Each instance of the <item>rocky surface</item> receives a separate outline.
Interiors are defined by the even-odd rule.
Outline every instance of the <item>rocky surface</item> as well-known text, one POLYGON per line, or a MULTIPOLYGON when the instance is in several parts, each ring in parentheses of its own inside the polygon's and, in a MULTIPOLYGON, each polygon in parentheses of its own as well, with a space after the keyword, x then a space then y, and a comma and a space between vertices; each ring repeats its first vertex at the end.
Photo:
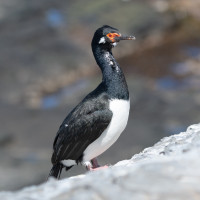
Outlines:
POLYGON ((134 199, 141 200, 157 200, 161 199, 166 200, 170 199, 171 200, 195 200, 200 199, 200 162, 199 158, 200 146, 200 123, 189 127, 186 132, 164 138, 152 147, 144 149, 144 151, 134 156, 129 160, 125 160, 118 163, 108 169, 90 173, 83 175, 58 181, 51 179, 48 182, 38 186, 32 186, 16 192, 0 192, 0 199, 9 200, 13 199, 19 200, 32 199, 30 200, 49 199, 63 200, 70 199, 85 199, 90 200, 117 199, 121 200, 122 198, 126 200, 134 199))
MULTIPOLYGON (((82 1, 62 0, 58 1, 52 0, 35 1, 17 0, 0 0, 0 7, 0 89, 0 116, 1 120, 0 141, 0 191, 18 190, 26 186, 36 185, 44 182, 51 166, 50 160, 53 140, 60 124, 64 118, 79 101, 99 83, 101 74, 95 75, 98 69, 92 56, 90 46, 91 38, 95 29, 103 24, 109 24, 118 28, 124 33, 134 34, 137 40, 132 43, 127 42, 121 43, 115 48, 113 52, 123 69, 129 86, 131 101, 131 110, 128 125, 118 142, 98 158, 101 164, 113 164, 120 160, 126 159, 159 141, 162 137, 181 132, 190 124, 200 122, 199 112, 200 108, 200 43, 199 34, 200 30, 199 5, 198 0, 186 0, 118 1, 110 0, 94 1, 88 0, 82 1)), ((85 169, 79 166, 63 174, 64 178, 84 173, 85 169)))

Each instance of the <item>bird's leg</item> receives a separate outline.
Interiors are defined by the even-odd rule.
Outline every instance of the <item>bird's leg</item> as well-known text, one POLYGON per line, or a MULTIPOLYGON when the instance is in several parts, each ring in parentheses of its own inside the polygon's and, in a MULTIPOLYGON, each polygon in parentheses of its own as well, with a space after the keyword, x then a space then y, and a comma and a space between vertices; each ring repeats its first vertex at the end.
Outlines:
POLYGON ((91 161, 92 167, 88 170, 92 171, 96 171, 96 170, 108 168, 108 166, 107 165, 103 166, 100 166, 98 163, 96 158, 93 158, 91 161))
POLYGON ((100 169, 104 169, 110 167, 108 165, 102 166, 99 165, 96 158, 92 159, 89 163, 89 161, 83 163, 83 164, 86 168, 88 171, 96 171, 100 169))
POLYGON ((94 168, 92 169, 97 168, 101 166, 99 165, 96 158, 93 158, 91 161, 93 167, 94 168))

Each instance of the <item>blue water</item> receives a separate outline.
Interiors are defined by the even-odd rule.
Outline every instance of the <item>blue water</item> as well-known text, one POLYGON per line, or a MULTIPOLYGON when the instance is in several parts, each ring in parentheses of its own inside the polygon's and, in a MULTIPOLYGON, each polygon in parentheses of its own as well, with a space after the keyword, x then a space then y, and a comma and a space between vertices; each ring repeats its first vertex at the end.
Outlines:
POLYGON ((183 49, 186 49, 184 51, 186 55, 187 55, 193 58, 198 58, 200 55, 200 47, 194 46, 187 46, 183 49))
POLYGON ((43 97, 42 102, 41 108, 44 109, 49 109, 54 108, 60 105, 63 99, 65 99, 73 95, 77 92, 85 88, 86 88, 89 83, 89 81, 87 80, 80 80, 75 83, 65 87, 54 93, 43 97))
POLYGON ((187 126, 181 125, 176 125, 178 126, 174 126, 172 127, 168 126, 166 130, 164 131, 166 131, 166 135, 170 135, 179 134, 181 132, 185 132, 187 128, 187 126))
POLYGON ((46 18, 49 25, 56 28, 62 25, 64 22, 65 21, 63 16, 61 12, 57 9, 51 9, 47 11, 46 14, 46 18))
POLYGON ((170 76, 164 76, 166 77, 162 77, 158 79, 157 78, 156 84, 159 89, 167 90, 178 89, 182 88, 184 86, 182 81, 176 79, 170 76))
POLYGON ((180 62, 172 64, 170 68, 173 73, 177 75, 184 75, 188 74, 191 70, 190 71, 190 66, 188 66, 188 64, 184 62, 180 62))
POLYGON ((51 94, 53 95, 49 95, 43 98, 42 103, 42 107, 43 109, 47 109, 57 107, 60 103, 59 98, 59 94, 51 94))

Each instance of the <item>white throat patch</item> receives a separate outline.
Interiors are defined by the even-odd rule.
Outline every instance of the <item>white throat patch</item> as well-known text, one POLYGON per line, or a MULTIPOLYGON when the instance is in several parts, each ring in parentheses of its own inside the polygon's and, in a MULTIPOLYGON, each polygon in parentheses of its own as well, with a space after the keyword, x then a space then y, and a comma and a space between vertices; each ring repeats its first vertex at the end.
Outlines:
POLYGON ((117 46, 118 42, 114 42, 113 44, 112 42, 113 47, 117 46))
POLYGON ((99 41, 99 44, 103 43, 103 45, 106 41, 105 42, 105 37, 101 37, 99 41))

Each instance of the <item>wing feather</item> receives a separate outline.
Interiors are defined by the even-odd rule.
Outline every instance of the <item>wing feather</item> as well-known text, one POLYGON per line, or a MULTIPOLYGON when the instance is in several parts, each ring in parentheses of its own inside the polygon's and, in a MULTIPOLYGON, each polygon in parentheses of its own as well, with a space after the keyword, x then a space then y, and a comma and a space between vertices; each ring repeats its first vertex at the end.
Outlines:
POLYGON ((87 146, 97 139, 103 132, 106 129, 110 122, 112 117, 112 112, 108 109, 104 109, 106 110, 95 111, 91 113, 86 115, 82 115, 79 117, 77 117, 75 121, 67 126, 61 126, 55 139, 54 144, 54 152, 52 156, 52 163, 56 163, 62 160, 70 159, 75 160, 79 160, 87 146))

